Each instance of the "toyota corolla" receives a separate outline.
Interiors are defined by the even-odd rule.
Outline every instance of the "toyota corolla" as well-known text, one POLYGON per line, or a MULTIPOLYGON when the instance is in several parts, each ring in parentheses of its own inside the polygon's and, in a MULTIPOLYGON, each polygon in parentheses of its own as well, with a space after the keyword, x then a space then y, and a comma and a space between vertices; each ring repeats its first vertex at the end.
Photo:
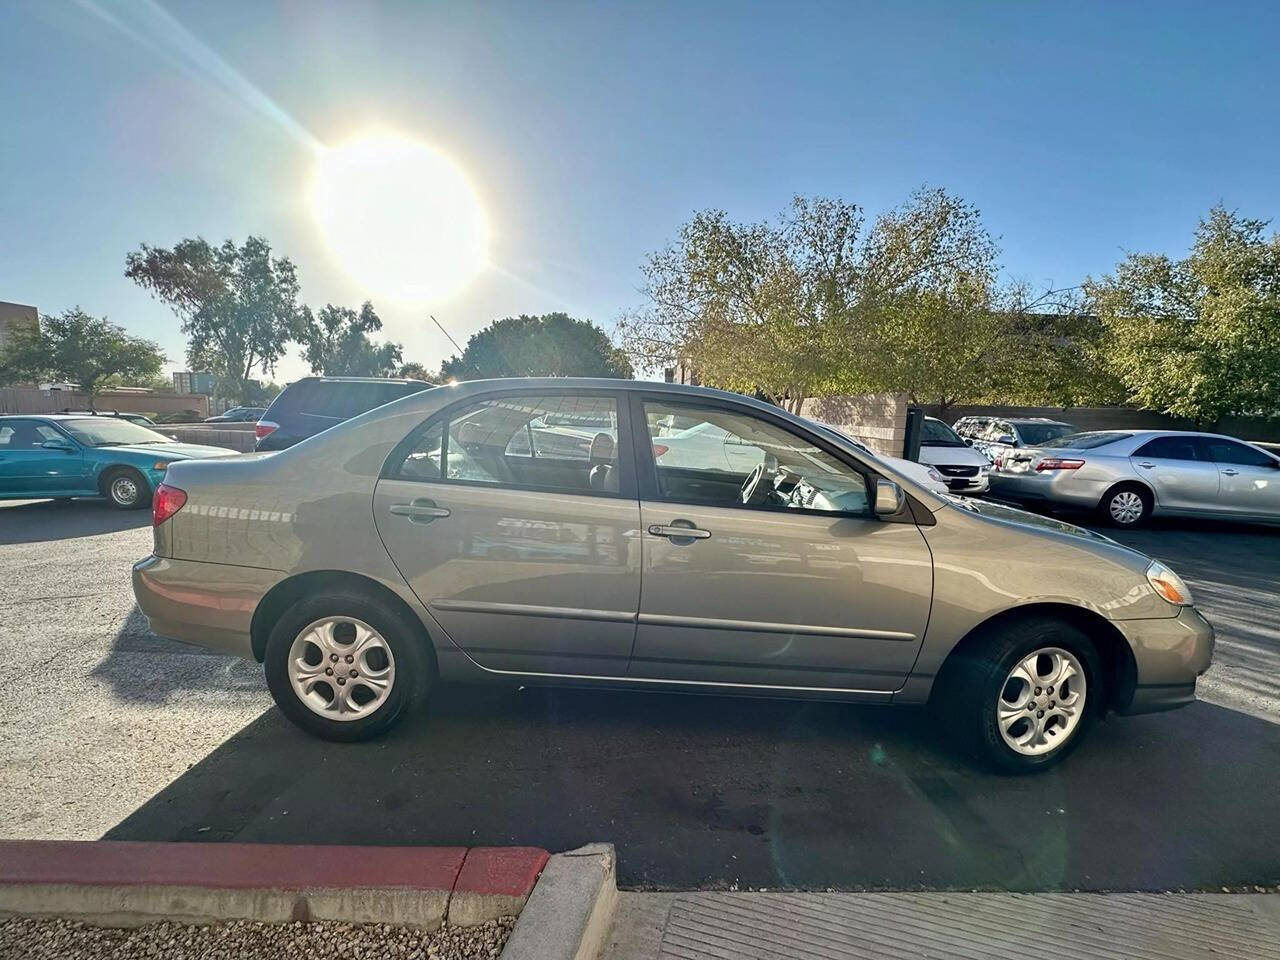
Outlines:
POLYGON ((615 380, 532 379, 470 382, 432 389, 383 406, 276 454, 173 463, 154 500, 154 551, 133 568, 134 594, 156 633, 256 659, 280 710, 311 734, 354 741, 383 732, 428 697, 435 681, 581 684, 934 706, 968 749, 1007 771, 1039 770, 1062 758, 1104 714, 1155 711, 1189 703, 1212 655, 1213 633, 1178 576, 1159 562, 1080 528, 1007 508, 942 496, 832 433, 762 402, 702 388, 615 380), (657 452, 674 422, 685 429, 706 423, 744 458, 710 448, 668 465, 657 452), (538 431, 547 423, 594 424, 594 435, 573 443, 541 443, 538 431))

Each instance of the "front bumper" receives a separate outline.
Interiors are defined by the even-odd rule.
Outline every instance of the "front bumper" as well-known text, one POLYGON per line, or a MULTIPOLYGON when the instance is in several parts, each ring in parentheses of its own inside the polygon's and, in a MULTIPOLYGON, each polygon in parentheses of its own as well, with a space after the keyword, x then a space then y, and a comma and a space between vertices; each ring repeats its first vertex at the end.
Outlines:
POLYGON ((1215 642, 1213 628, 1194 607, 1183 607, 1177 617, 1112 622, 1126 637, 1134 656, 1136 675, 1131 689, 1121 692, 1121 701, 1116 704, 1117 713, 1128 714, 1161 711, 1183 706, 1194 701, 1196 680, 1211 665, 1215 642))
POLYGON ((132 574, 133 591, 138 605, 154 632, 162 636, 247 658, 252 658, 251 627, 253 613, 267 592, 283 578, 279 572, 265 569, 158 557, 153 555, 136 562, 132 574))
POLYGON ((973 477, 954 477, 942 473, 943 480, 950 493, 966 495, 980 495, 986 493, 990 487, 988 476, 982 473, 973 477))

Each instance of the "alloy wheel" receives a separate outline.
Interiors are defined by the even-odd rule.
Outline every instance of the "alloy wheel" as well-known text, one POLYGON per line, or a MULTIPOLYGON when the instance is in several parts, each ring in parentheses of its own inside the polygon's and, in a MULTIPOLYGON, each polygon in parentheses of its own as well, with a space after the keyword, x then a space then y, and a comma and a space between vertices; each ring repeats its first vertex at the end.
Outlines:
POLYGON ((329 720, 352 721, 371 716, 386 700, 395 681, 395 665, 391 649, 382 635, 367 623, 351 617, 326 617, 305 627, 294 640, 289 651, 287 666, 290 683, 299 700, 316 714, 329 720))
POLYGON ((1133 524, 1141 518, 1145 509, 1144 501, 1139 494, 1131 490, 1122 490, 1111 497, 1108 507, 1109 516, 1116 522, 1122 524, 1133 524))
POLYGON ((1022 658, 1008 674, 997 699, 997 725, 1006 744, 1017 753, 1026 756, 1039 756, 1053 751, 1069 740, 1083 716, 1087 684, 1084 670, 1076 656, 1061 647, 1040 648, 1022 658))

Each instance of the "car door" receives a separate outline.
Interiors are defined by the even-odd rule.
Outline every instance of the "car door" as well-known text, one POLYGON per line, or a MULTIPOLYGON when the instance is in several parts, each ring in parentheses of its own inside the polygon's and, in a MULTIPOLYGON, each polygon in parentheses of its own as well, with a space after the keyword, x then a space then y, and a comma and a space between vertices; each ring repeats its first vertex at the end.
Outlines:
POLYGON ((614 392, 544 392, 499 393, 454 405, 422 425, 396 449, 374 491, 375 522, 390 555, 411 588, 451 639, 479 664, 493 670, 562 675, 615 676, 625 675, 634 637, 640 585, 639 511, 629 444, 616 443, 627 416, 614 392), (529 442, 534 420, 594 424, 594 432, 563 429, 556 442, 529 442))
POLYGON ((84 455, 79 446, 50 424, 40 420, 12 419, 0 424, 0 494, 11 496, 27 494, 33 498, 82 492, 87 482, 84 455), (42 445, 49 439, 58 439, 67 445, 67 449, 49 449, 42 445))
POLYGON ((1219 474, 1218 510, 1227 514, 1280 520, 1280 461, 1260 450, 1228 438, 1209 436, 1202 436, 1199 442, 1219 474))
POLYGON ((1219 472, 1216 465, 1204 456, 1196 437, 1191 434, 1171 434, 1154 438, 1137 447, 1129 457, 1132 470, 1154 490, 1159 508, 1182 513, 1200 513, 1216 511, 1219 492, 1219 472))
POLYGON ((700 399, 691 402, 655 395, 633 400, 632 421, 636 426, 643 538, 642 588, 631 677, 699 684, 725 684, 797 689, 835 689, 881 695, 900 687, 911 670, 928 620, 932 582, 931 555, 916 525, 873 519, 869 503, 869 469, 851 465, 816 436, 741 404, 700 399), (763 474, 776 469, 781 483, 768 502, 746 506, 741 495, 746 474, 725 467, 723 458, 708 453, 706 463, 668 467, 651 456, 661 422, 672 415, 701 420, 723 428, 742 445, 763 451, 754 461, 763 474))

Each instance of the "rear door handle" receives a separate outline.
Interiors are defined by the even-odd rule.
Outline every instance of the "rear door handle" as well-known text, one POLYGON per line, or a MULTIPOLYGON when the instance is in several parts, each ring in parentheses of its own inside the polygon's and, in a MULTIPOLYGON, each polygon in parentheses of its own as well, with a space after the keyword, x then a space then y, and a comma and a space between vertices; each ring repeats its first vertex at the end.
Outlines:
POLYGON ((648 527, 648 534, 659 537, 666 537, 677 543, 682 541, 691 542, 695 540, 707 539, 711 538, 711 532, 694 526, 688 521, 677 521, 669 525, 653 524, 648 527))
POLYGON ((1151 469, 1155 467, 1155 464, 1148 462, 1142 462, 1138 465, 1146 469, 1151 469))
POLYGON ((436 519, 450 516, 450 510, 437 506, 432 500, 425 498, 419 498, 407 503, 397 503, 390 506, 389 510, 393 515, 404 516, 414 523, 429 523, 436 519))

